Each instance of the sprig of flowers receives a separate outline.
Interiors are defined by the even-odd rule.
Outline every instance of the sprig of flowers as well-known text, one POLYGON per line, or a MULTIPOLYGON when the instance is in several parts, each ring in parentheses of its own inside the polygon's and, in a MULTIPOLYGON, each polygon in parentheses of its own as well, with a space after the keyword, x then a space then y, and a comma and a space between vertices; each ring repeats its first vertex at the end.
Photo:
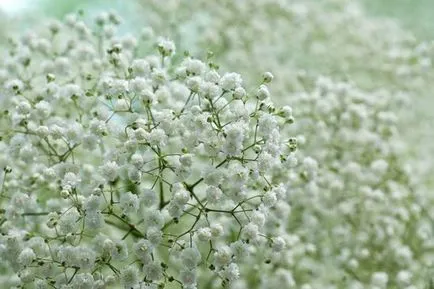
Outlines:
POLYGON ((254 256, 265 260, 266 256, 283 250, 286 241, 280 235, 287 219, 276 220, 274 208, 288 199, 287 172, 294 162, 295 147, 285 128, 293 123, 292 110, 288 107, 279 108, 272 104, 268 85, 274 77, 268 71, 259 86, 247 89, 238 73, 220 73, 212 61, 204 62, 187 55, 180 61, 172 61, 176 54, 176 48, 172 41, 163 38, 156 41, 156 54, 141 55, 140 45, 150 45, 153 40, 135 38, 131 36, 117 37, 115 30, 121 19, 115 14, 103 13, 96 18, 94 26, 87 26, 79 15, 69 15, 64 22, 51 21, 45 28, 15 40, 9 52, 10 59, 6 64, 8 71, 2 80, 1 147, 0 165, 4 168, 1 188, 0 249, 4 271, 15 276, 9 285, 21 288, 163 288, 172 284, 177 288, 199 288, 218 280, 224 288, 232 285, 254 256), (268 219, 273 220, 273 227, 267 226, 268 219))

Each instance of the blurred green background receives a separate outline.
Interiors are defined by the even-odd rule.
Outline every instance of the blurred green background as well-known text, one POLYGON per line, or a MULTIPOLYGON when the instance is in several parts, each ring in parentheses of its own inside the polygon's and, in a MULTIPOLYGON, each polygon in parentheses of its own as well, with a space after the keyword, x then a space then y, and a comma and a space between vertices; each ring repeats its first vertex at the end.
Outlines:
POLYGON ((384 16, 393 18, 400 22, 402 26, 412 31, 417 37, 425 39, 430 39, 434 37, 434 0, 363 0, 362 2, 365 6, 368 12, 375 16, 384 16))
MULTIPOLYGON (((387 17, 393 18, 400 22, 404 27, 410 30, 417 36, 424 39, 434 37, 434 0, 353 0, 358 1, 364 5, 369 13, 374 16, 387 17)), ((135 1, 103 0, 41 0, 38 9, 45 14, 54 16, 61 17, 67 13, 81 8, 92 7, 96 8, 107 7, 115 8, 126 13, 131 13, 132 3, 135 1)), ((146 15, 141 15, 141 17, 146 17, 146 15)), ((30 3, 34 1, 26 1, 30 3)))
MULTIPOLYGON (((0 38, 4 39, 5 31, 9 31, 14 28, 22 29, 27 26, 31 25, 41 15, 58 18, 62 18, 65 14, 83 9, 91 13, 94 11, 106 9, 115 9, 122 15, 127 17, 129 28, 138 28, 134 23, 135 19, 146 23, 146 15, 137 12, 137 5, 135 4, 141 0, 34 0, 0 0, 0 34, 0 38)), ((391 18, 397 21, 401 26, 410 31, 421 40, 430 39, 434 38, 434 0, 353 0, 353 2, 361 3, 365 8, 368 15, 375 17, 384 17, 391 18)))
MULTIPOLYGON (((424 39, 434 37, 434 0, 355 0, 353 1, 361 3, 372 16, 389 17, 396 19, 404 27, 410 30, 417 36, 424 39)), ((23 11, 31 12, 30 15, 26 15, 26 19, 20 19, 20 22, 25 22, 36 15, 40 13, 44 15, 58 17, 60 18, 67 13, 81 9, 90 9, 113 8, 128 15, 134 11, 133 0, 123 1, 119 0, 24 0, 15 1, 9 0, 0 0, 0 10, 11 11, 14 16, 18 15, 23 11)), ((146 15, 132 15, 145 19, 146 15)), ((4 17, 1 17, 3 23, 4 25, 4 17)))

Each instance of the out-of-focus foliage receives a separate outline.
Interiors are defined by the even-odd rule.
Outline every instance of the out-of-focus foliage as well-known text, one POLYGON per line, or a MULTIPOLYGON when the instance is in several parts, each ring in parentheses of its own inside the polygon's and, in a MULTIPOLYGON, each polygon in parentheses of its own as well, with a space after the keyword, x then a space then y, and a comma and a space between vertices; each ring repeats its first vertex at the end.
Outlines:
POLYGON ((370 14, 390 17, 401 24, 406 28, 412 31, 420 38, 432 38, 434 35, 434 23, 432 20, 432 13, 434 9, 434 2, 430 0, 419 0, 415 1, 403 0, 362 0, 362 2, 365 6, 370 14))
POLYGON ((6 15, 4 15, 4 12, 0 10, 0 27, 3 27, 0 30, 0 43, 1 45, 4 41, 6 37, 6 33, 7 21, 6 15))

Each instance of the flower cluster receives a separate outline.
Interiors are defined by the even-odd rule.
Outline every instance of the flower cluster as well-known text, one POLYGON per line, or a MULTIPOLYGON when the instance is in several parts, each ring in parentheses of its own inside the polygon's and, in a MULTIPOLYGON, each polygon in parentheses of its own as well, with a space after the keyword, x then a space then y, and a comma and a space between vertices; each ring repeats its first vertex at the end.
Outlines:
POLYGON ((412 111, 406 110, 402 113, 405 120, 400 126, 403 133, 409 139, 421 139, 419 143, 407 147, 419 174, 428 179, 434 170, 432 163, 426 160, 425 155, 434 153, 431 140, 434 136, 429 128, 421 127, 421 123, 432 123, 431 100, 432 80, 434 76, 432 65, 434 54, 433 41, 420 41, 410 32, 404 29, 393 19, 373 17, 363 10, 363 1, 345 0, 295 0, 291 1, 271 0, 259 0, 252 3, 244 1, 208 1, 204 0, 184 1, 170 1, 138 0, 146 14, 146 22, 157 31, 164 31, 176 39, 178 47, 199 53, 211 50, 218 61, 223 67, 242 72, 248 83, 256 83, 259 75, 263 69, 273 71, 277 76, 272 86, 276 103, 289 103, 288 95, 292 92, 305 89, 310 83, 305 82, 306 75, 326 75, 336 80, 354 82, 359 88, 369 90, 386 89, 392 94, 404 92, 409 94, 412 100, 412 111))
POLYGON ((433 198, 415 182, 413 171, 403 160, 402 154, 405 147, 399 136, 398 118, 394 112, 397 104, 406 105, 409 99, 404 95, 391 95, 386 90, 366 92, 349 83, 335 82, 324 76, 312 81, 314 87, 292 95, 293 105, 297 107, 295 129, 297 133, 301 153, 306 155, 299 171, 292 174, 289 200, 293 211, 289 219, 287 231, 293 234, 291 249, 282 254, 280 261, 290 267, 298 284, 304 284, 305 288, 424 288, 433 260, 432 248, 433 232, 431 226, 433 213, 432 208, 433 198))
POLYGON ((420 171, 427 171, 426 165, 416 168, 407 164, 409 149, 423 155, 420 144, 409 146, 401 132, 414 124, 407 102, 430 89, 432 43, 420 43, 391 21, 368 18, 353 0, 337 0, 179 1, 139 0, 145 4, 148 25, 139 37, 118 36, 117 28, 122 19, 114 13, 100 13, 92 25, 86 25, 82 15, 68 15, 63 22, 52 21, 44 27, 10 41, 11 46, 0 69, 0 253, 0 283, 8 288, 186 288, 246 288, 409 289, 425 288, 434 260, 433 199, 421 184, 420 171), (177 40, 155 39, 153 31, 163 32, 177 40), (275 101, 292 106, 277 107, 270 99, 271 87, 275 101))
POLYGON ((272 85, 278 102, 291 103, 296 109, 298 142, 307 158, 300 165, 301 172, 293 178, 292 183, 300 183, 299 193, 292 193, 292 210, 288 222, 300 224, 289 226, 287 231, 296 235, 293 248, 287 251, 291 275, 281 270, 265 279, 261 285, 287 288, 305 283, 307 288, 325 287, 336 288, 424 288, 432 261, 431 230, 427 224, 432 223, 432 199, 429 192, 423 188, 427 172, 432 180, 432 161, 425 156, 432 155, 432 130, 427 126, 421 127, 421 122, 432 123, 431 100, 433 46, 431 41, 420 42, 393 21, 368 17, 356 1, 334 0, 312 1, 256 1, 247 4, 243 1, 228 2, 204 1, 165 1, 165 8, 154 1, 142 0, 143 6, 153 17, 149 17, 149 24, 178 37, 181 47, 200 50, 211 49, 221 65, 244 71, 247 79, 254 82, 260 69, 270 69, 278 76, 272 85), (404 94, 410 97, 404 109, 400 103, 404 94), (342 83, 321 78, 317 81, 318 75, 325 75, 342 83), (160 20, 170 18, 177 26, 169 26, 167 21, 160 20), (405 165, 410 155, 413 167, 405 165))
MULTIPOLYGON (((56 288, 60 289, 123 288, 202 288, 240 286, 244 272, 250 270, 252 262, 256 263, 255 270, 279 266, 273 261, 285 248, 288 237, 285 230, 289 211, 289 173, 296 164, 296 140, 287 133, 294 120, 291 107, 275 107, 270 99, 269 83, 274 79, 271 73, 264 73, 260 84, 247 89, 238 73, 220 72, 210 58, 205 62, 190 56, 179 57, 172 41, 162 38, 156 41, 151 37, 117 36, 116 30, 121 20, 115 13, 101 13, 92 25, 87 26, 80 15, 68 15, 63 22, 52 21, 42 28, 12 40, 7 59, 0 71, 1 114, 0 165, 2 169, 0 188, 0 250, 2 275, 11 276, 1 283, 9 288, 56 288), (154 46, 155 52, 143 55, 143 47, 154 46)), ((291 274, 281 267, 282 276, 291 274)))
POLYGON ((420 41, 410 32, 400 27, 395 19, 373 17, 363 9, 364 1, 350 0, 295 0, 291 1, 269 0, 262 0, 251 3, 244 1, 229 2, 196 0, 192 1, 175 1, 138 0, 129 2, 126 14, 130 20, 130 25, 136 28, 138 22, 151 26, 143 29, 143 36, 149 38, 153 33, 151 27, 156 31, 170 35, 181 50, 187 49, 197 55, 211 50, 220 65, 227 69, 241 71, 247 83, 256 83, 263 69, 270 70, 279 76, 273 83, 273 94, 277 103, 288 102, 287 95, 293 90, 303 89, 307 85, 301 81, 306 74, 325 75, 343 81, 352 80, 362 89, 373 89, 384 88, 393 93, 403 90, 411 94, 414 112, 405 111, 405 122, 400 126, 407 138, 421 139, 418 145, 409 146, 409 154, 417 165, 418 173, 427 179, 433 170, 433 166, 424 156, 434 151, 430 140, 433 136, 429 129, 421 126, 421 122, 432 123, 430 93, 432 80, 433 41, 420 41), (138 14, 148 17, 130 17, 138 14))

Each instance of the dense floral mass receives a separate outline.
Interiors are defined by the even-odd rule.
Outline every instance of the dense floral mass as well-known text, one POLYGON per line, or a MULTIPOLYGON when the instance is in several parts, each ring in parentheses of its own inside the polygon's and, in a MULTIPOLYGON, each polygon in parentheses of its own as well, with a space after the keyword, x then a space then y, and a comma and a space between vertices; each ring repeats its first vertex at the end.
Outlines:
POLYGON ((172 61, 177 49, 171 40, 158 39, 154 54, 141 56, 137 49, 143 40, 129 36, 117 38, 107 32, 108 25, 120 22, 115 14, 104 14, 97 17, 94 31, 75 16, 68 17, 64 23, 51 22, 38 33, 26 35, 14 42, 6 68, 2 72, 3 90, 1 124, 3 129, 1 145, 2 151, 3 182, 1 187, 2 231, 0 250, 4 268, 16 274, 16 285, 28 288, 111 288, 121 285, 125 288, 160 288, 172 282, 185 289, 200 286, 231 286, 243 273, 243 265, 256 258, 267 264, 286 247, 285 234, 288 191, 287 173, 295 164, 296 140, 284 131, 293 123, 292 109, 288 106, 276 107, 272 104, 268 87, 274 76, 267 71, 258 87, 244 88, 242 77, 236 73, 220 73, 210 59, 204 62, 189 56, 172 61))
POLYGON ((198 0, 186 4, 145 0, 149 25, 138 37, 117 31, 122 19, 114 12, 102 12, 89 24, 81 13, 68 15, 63 21, 49 21, 27 33, 11 38, 0 68, 0 283, 4 288, 69 289, 125 288, 129 289, 196 288, 269 289, 282 288, 427 289, 434 262, 433 199, 427 192, 415 168, 406 162, 410 144, 400 133, 406 122, 406 107, 430 76, 432 45, 419 42, 391 23, 368 20, 350 0, 298 1, 259 0, 247 5, 243 0, 224 4, 198 0), (301 46, 316 60, 328 56, 329 62, 320 64, 311 71, 310 63, 299 63, 287 53, 301 46), (170 34, 173 39, 156 36, 157 32, 170 34))
POLYGON ((300 87, 297 78, 301 70, 329 75, 343 79, 348 78, 354 80, 363 88, 377 88, 386 84, 388 89, 416 88, 422 79, 429 79, 426 72, 432 67, 432 42, 418 42, 412 34, 398 26, 395 21, 368 17, 358 1, 350 0, 295 0, 291 1, 273 0, 241 1, 209 1, 203 0, 187 1, 167 0, 163 6, 159 0, 139 0, 147 16, 145 20, 156 31, 163 31, 174 38, 179 46, 203 55, 210 48, 222 64, 238 71, 244 71, 249 80, 258 79, 257 74, 263 70, 279 71, 276 89, 283 98, 289 89, 300 87))
MULTIPOLYGON (((294 105, 289 95, 293 92, 312 88, 311 84, 304 81, 306 74, 317 77, 324 75, 335 80, 355 83, 360 89, 371 90, 384 89, 393 95, 405 92, 411 99, 411 108, 418 112, 393 111, 405 120, 400 125, 400 129, 408 138, 421 140, 419 144, 412 143, 408 148, 413 160, 417 159, 417 174, 431 175, 434 170, 432 163, 427 160, 421 167, 420 162, 426 155, 434 153, 434 146, 430 145, 433 134, 430 129, 421 127, 421 122, 432 123, 431 96, 433 74, 434 41, 419 40, 409 31, 400 26, 395 19, 375 18, 363 10, 363 1, 351 0, 304 0, 210 1, 202 0, 186 1, 168 0, 163 2, 156 0, 139 0, 141 11, 147 15, 144 21, 156 31, 170 35, 181 49, 186 49, 195 53, 205 55, 208 50, 212 50, 219 64, 227 69, 241 72, 247 83, 256 84, 263 70, 272 71, 276 76, 273 86, 273 96, 276 103, 294 105)), ((146 34, 153 30, 146 27, 146 34)))

